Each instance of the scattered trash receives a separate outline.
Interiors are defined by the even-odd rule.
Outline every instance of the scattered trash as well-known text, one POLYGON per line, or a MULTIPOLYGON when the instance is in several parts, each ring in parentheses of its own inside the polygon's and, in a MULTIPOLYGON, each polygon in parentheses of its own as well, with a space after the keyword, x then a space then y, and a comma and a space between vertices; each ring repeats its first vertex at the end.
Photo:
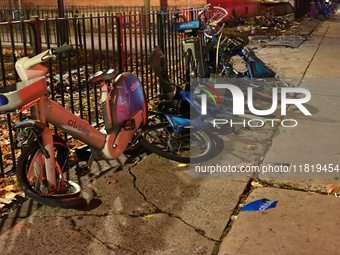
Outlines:
POLYGON ((254 36, 248 36, 248 39, 252 41, 256 40, 260 40, 262 41, 269 40, 267 41, 275 39, 276 37, 272 35, 256 35, 254 36))
POLYGON ((337 193, 340 191, 340 187, 333 184, 330 184, 326 185, 326 186, 328 194, 326 195, 331 195, 329 194, 334 193, 335 197, 337 197, 337 193))
POLYGON ((258 211, 265 210, 273 208, 275 208, 278 201, 274 200, 270 200, 265 198, 263 199, 257 200, 250 203, 244 206, 241 210, 242 211, 258 211))
POLYGON ((306 37, 300 36, 281 36, 283 37, 279 37, 272 41, 266 44, 266 46, 284 46, 288 47, 297 48, 306 40, 306 37))

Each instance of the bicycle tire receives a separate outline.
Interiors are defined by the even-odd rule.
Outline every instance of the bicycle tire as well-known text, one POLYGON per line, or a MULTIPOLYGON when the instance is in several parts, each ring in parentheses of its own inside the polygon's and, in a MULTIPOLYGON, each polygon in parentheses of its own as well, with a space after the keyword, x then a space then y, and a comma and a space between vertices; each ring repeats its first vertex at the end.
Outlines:
POLYGON ((210 23, 214 25, 216 25, 221 22, 224 18, 228 16, 228 11, 225 9, 221 7, 217 6, 213 7, 213 15, 210 19, 210 23))
MULTIPOLYGON (((69 180, 65 180, 65 186, 66 192, 59 190, 52 194, 48 194, 43 189, 47 189, 45 176, 39 176, 38 171, 42 171, 40 173, 44 174, 45 170, 44 164, 42 164, 44 160, 44 156, 38 143, 34 142, 23 150, 18 160, 16 172, 20 186, 21 186, 27 196, 41 204, 53 207, 57 207, 79 209, 87 206, 86 200, 80 197, 80 186, 74 182, 69 180)), ((59 182, 62 182, 60 176, 64 171, 67 164, 68 156, 68 150, 64 144, 54 140, 54 146, 56 165, 56 176, 59 176, 59 182)))
POLYGON ((191 131, 189 129, 187 133, 180 135, 175 135, 171 126, 170 123, 163 122, 150 126, 144 130, 142 137, 140 141, 144 148, 151 152, 168 159, 182 163, 198 163, 210 159, 213 155, 215 147, 215 143, 205 131, 201 130, 191 131))

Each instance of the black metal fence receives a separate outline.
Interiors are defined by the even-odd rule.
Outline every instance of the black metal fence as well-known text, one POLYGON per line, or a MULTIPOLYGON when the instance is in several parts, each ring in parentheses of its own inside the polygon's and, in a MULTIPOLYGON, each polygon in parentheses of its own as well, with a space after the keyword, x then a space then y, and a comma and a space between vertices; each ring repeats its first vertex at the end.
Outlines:
MULTIPOLYGON (((183 77, 183 70, 180 39, 174 28, 172 18, 175 13, 181 12, 190 19, 194 19, 199 9, 184 10, 153 11, 148 13, 132 12, 121 14, 85 15, 62 18, 38 18, 0 23, 1 34, 0 39, 0 86, 7 86, 19 81, 15 71, 14 64, 18 55, 25 56, 35 55, 45 49, 70 43, 74 45, 75 49, 67 55, 60 56, 57 60, 46 62, 49 69, 48 76, 49 92, 52 99, 57 101, 72 112, 87 120, 94 125, 99 125, 102 121, 97 100, 98 92, 96 87, 90 87, 86 82, 89 77, 97 71, 110 68, 115 68, 120 72, 127 71, 135 73, 142 81, 148 99, 155 97, 159 91, 156 78, 148 66, 148 56, 155 45, 160 45, 168 60, 168 69, 170 76, 174 82, 181 82, 179 77, 183 77)), ((0 115, 1 134, 0 143, 0 176, 4 175, 6 169, 15 168, 15 160, 18 152, 11 146, 13 142, 13 123, 28 113, 23 112, 4 115, 0 115)))
MULTIPOLYGON (((160 6, 151 6, 147 8, 143 6, 82 6, 66 5, 65 8, 65 14, 69 17, 85 15, 85 16, 94 15, 103 15, 106 13, 114 13, 112 14, 126 13, 130 12, 135 14, 142 13, 148 13, 151 11, 155 12, 160 11, 165 11, 180 9, 180 7, 176 6, 168 6, 164 7, 160 6)), ((21 6, 20 9, 12 7, 9 8, 7 4, 6 6, 1 6, 0 11, 0 22, 6 22, 11 19, 12 20, 17 21, 23 18, 23 19, 28 20, 32 17, 37 16, 43 18, 47 17, 50 18, 54 18, 59 16, 58 9, 54 6, 21 6)))

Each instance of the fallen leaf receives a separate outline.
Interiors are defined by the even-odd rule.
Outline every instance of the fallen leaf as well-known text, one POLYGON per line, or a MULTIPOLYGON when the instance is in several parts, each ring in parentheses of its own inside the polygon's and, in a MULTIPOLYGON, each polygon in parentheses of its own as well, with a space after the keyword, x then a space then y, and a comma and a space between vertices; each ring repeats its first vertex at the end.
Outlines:
POLYGON ((8 180, 8 178, 0 178, 0 183, 5 182, 9 181, 8 180))
POLYGON ((231 218, 231 220, 236 220, 238 216, 239 215, 232 215, 231 218))
POLYGON ((4 204, 8 205, 8 204, 12 203, 12 199, 6 198, 4 198, 0 197, 0 204, 4 204))
POLYGON ((256 149, 256 145, 247 145, 247 149, 250 150, 255 150, 256 149))
POLYGON ((262 184, 256 181, 252 181, 251 185, 256 188, 261 188, 264 186, 262 184))
POLYGON ((4 190, 9 192, 15 189, 15 186, 13 185, 7 185, 4 189, 4 190))
POLYGON ((116 179, 112 179, 108 181, 107 184, 109 185, 110 184, 114 184, 118 182, 116 179))
POLYGON ((333 192, 336 197, 337 197, 337 193, 340 191, 340 187, 333 184, 329 184, 325 186, 327 189, 328 194, 327 195, 331 194, 333 192))
POLYGON ((147 218, 150 218, 156 216, 154 214, 150 214, 143 217, 147 218))
POLYGON ((5 194, 5 198, 10 199, 14 199, 17 194, 17 193, 12 192, 8 192, 5 194))
POLYGON ((182 168, 186 167, 190 165, 190 163, 180 163, 182 164, 178 164, 177 167, 182 168))

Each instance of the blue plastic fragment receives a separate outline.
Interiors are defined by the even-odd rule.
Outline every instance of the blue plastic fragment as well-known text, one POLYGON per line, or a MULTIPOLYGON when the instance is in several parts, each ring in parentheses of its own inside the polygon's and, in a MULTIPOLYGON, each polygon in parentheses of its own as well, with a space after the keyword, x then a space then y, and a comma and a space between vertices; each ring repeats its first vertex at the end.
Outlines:
POLYGON ((244 206, 241 210, 242 211, 258 211, 265 210, 273 208, 275 208, 278 201, 274 200, 270 200, 265 198, 263 199, 257 200, 250 203, 244 206))

